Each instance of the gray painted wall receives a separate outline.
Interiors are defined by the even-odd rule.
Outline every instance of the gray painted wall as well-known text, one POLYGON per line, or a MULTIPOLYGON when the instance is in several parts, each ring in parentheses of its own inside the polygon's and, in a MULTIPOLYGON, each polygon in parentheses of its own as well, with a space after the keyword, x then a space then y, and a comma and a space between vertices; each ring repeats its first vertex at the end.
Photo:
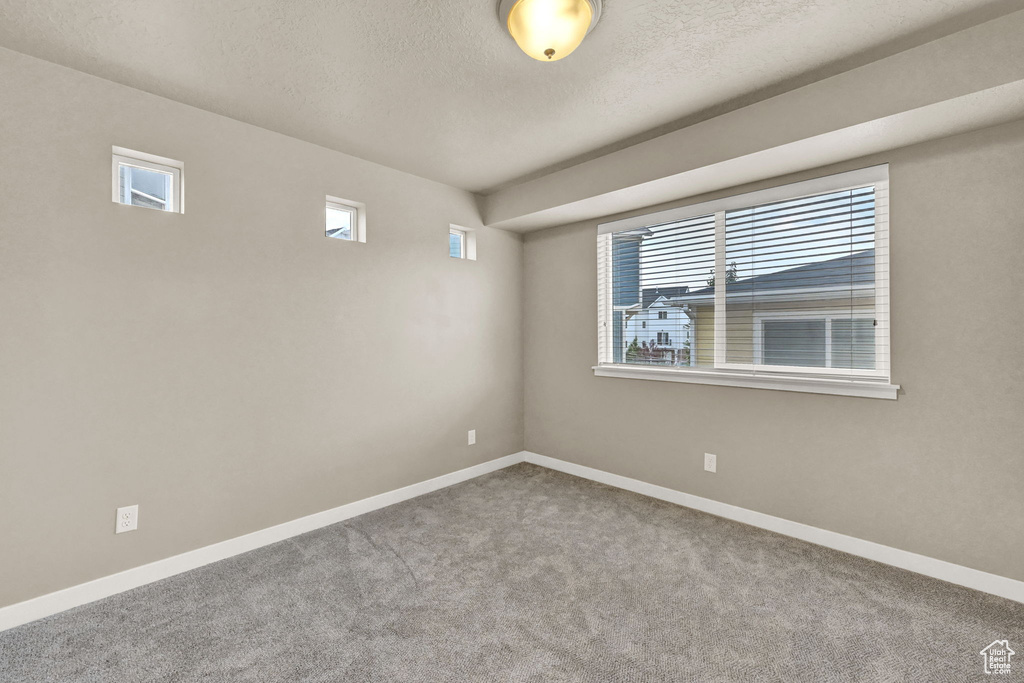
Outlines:
POLYGON ((0 607, 522 450, 521 238, 482 227, 475 263, 448 258, 448 225, 480 226, 475 198, 468 193, 0 49, 0 568, 0 607), (185 161, 185 215, 174 215, 111 203, 112 144, 185 161), (366 245, 324 238, 324 197, 329 194, 367 203, 369 232, 366 245), (114 536, 115 507, 140 503, 139 531, 114 536), (477 446, 466 446, 466 431, 477 428, 477 446))
POLYGON ((893 380, 904 388, 897 402, 761 390, 593 377, 597 350, 596 220, 527 234, 525 244, 525 300, 526 448, 535 452, 1020 580, 1024 579, 1024 327, 1024 122, 1017 122, 852 162, 692 199, 688 203, 884 162, 890 162, 892 341, 893 380), (718 454, 718 474, 703 472, 703 452, 718 454))
POLYGON ((735 190, 742 191, 886 161, 891 163, 893 379, 905 389, 898 402, 596 377, 596 221, 530 234, 523 244, 516 235, 480 228, 476 263, 447 258, 447 224, 480 227, 476 200, 468 193, 0 49, 0 516, 0 607, 518 451, 525 445, 536 452, 1023 580, 1024 482, 1024 373, 1020 358, 1024 327, 1024 223, 1024 121, 735 190), (109 200, 111 144, 186 161, 186 214, 176 215, 115 205, 109 200), (368 204, 369 241, 353 245, 323 237, 322 201, 328 193, 368 204), (140 531, 114 536, 114 507, 140 503, 140 531), (719 454, 718 475, 702 472, 702 452, 719 454), (478 445, 465 446, 466 429, 478 429, 478 445))

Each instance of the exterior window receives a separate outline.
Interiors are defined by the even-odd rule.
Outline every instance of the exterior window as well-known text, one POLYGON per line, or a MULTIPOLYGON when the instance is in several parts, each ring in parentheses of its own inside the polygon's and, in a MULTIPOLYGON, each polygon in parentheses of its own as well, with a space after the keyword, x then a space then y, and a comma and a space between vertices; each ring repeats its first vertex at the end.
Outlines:
POLYGON ((829 322, 830 339, 827 346, 830 351, 828 367, 838 368, 869 369, 875 367, 875 351, 876 345, 875 320, 866 318, 831 318, 829 322))
MULTIPOLYGON (((599 376, 625 376, 624 365, 660 365, 676 370, 674 381, 703 381, 744 386, 764 386, 773 380, 777 388, 895 398, 895 387, 890 384, 888 298, 888 167, 880 166, 601 225, 598 238, 599 376), (644 334, 649 306, 658 305, 653 339, 644 334), (839 381, 848 389, 829 390, 839 381)), ((670 378, 661 370, 654 379, 670 378)))
POLYGON ((183 211, 182 193, 183 177, 183 164, 177 161, 113 146, 113 201, 117 203, 179 213, 183 211))
POLYGON ((357 223, 357 211, 352 207, 328 202, 326 208, 326 236, 337 239, 352 240, 355 235, 355 226, 357 223))
POLYGON ((778 320, 764 321, 762 325, 763 342, 754 349, 761 349, 761 362, 766 365, 812 367, 828 367, 827 358, 826 330, 827 324, 823 318, 809 320, 778 320))
POLYGON ((450 225, 449 232, 449 257, 462 260, 475 261, 477 256, 476 241, 476 230, 469 228, 454 225, 450 225))
POLYGON ((326 205, 326 237, 334 239, 357 242, 365 242, 365 226, 364 205, 327 196, 326 205))
POLYGON ((466 251, 465 247, 466 237, 466 232, 452 228, 451 227, 449 235, 449 253, 450 257, 460 259, 465 258, 466 251))
POLYGON ((833 315, 795 319, 789 318, 760 318, 760 329, 754 332, 762 336, 753 346, 761 354, 755 361, 767 365, 856 369, 869 370, 874 368, 875 339, 874 320, 869 318, 851 318, 847 312, 838 311, 833 315))

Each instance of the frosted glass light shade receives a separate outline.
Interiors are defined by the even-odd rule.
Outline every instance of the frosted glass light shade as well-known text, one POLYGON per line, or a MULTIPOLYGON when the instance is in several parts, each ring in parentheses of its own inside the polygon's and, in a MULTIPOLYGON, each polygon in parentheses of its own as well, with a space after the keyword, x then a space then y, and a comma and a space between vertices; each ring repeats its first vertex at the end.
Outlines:
POLYGON ((507 28, 519 47, 529 56, 540 61, 557 61, 571 54, 581 43, 595 21, 595 8, 591 0, 516 0, 507 14, 507 28))

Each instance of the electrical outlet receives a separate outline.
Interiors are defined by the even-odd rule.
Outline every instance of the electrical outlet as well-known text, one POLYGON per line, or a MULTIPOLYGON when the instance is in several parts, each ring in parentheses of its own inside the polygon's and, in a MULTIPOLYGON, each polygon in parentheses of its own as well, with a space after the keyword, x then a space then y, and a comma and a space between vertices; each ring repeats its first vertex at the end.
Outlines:
POLYGON ((475 445, 476 441, 476 429, 472 430, 469 430, 468 435, 468 445, 475 445))
POLYGON ((715 474, 717 465, 717 457, 715 454, 705 453, 704 456, 704 470, 715 474))
POLYGON ((122 533, 136 530, 138 525, 138 505, 117 508, 115 533, 122 533))

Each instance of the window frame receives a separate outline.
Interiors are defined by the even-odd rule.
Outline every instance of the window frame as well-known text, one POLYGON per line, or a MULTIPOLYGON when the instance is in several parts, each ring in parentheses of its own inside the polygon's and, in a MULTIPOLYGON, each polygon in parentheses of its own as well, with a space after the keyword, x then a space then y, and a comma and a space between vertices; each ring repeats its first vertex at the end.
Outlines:
POLYGON ((112 146, 112 202, 121 205, 154 210, 166 213, 184 213, 184 181, 183 177, 184 167, 183 162, 120 147, 112 146), (130 203, 122 200, 120 181, 120 170, 122 166, 135 168, 171 175, 171 189, 166 208, 160 208, 130 203))
MULTIPOLYGON (((876 166, 731 196, 649 214, 634 216, 598 225, 598 363, 592 368, 596 376, 698 383, 891 399, 896 399, 900 386, 891 383, 889 317, 888 164, 876 166), (715 272, 727 273, 725 213, 729 211, 824 194, 862 188, 872 185, 875 193, 874 247, 875 251, 874 305, 876 366, 875 370, 765 365, 761 363, 730 363, 726 361, 727 287, 716 287, 714 293, 714 367, 694 366, 654 367, 611 362, 614 343, 612 278, 600 276, 612 268, 611 235, 701 217, 715 217, 715 272)), ((761 323, 754 323, 754 334, 761 336, 761 323)), ((847 312, 845 317, 862 318, 868 317, 847 312)), ((763 361, 763 349, 755 342, 755 353, 760 350, 763 361)))
POLYGON ((325 231, 324 236, 328 239, 339 242, 366 243, 366 225, 365 204, 351 201, 328 195, 327 194, 324 205, 323 224, 325 231), (326 232, 327 210, 333 210, 346 212, 350 214, 350 238, 330 236, 326 232))
POLYGON ((327 201, 325 205, 325 236, 334 239, 345 241, 357 241, 358 234, 358 210, 352 206, 338 202, 327 201), (327 234, 326 221, 328 211, 334 211, 349 214, 349 237, 343 237, 327 234))
POLYGON ((448 255, 452 260, 463 261, 477 261, 477 229, 454 224, 449 224, 449 231, 448 255), (458 258, 450 255, 450 236, 454 234, 460 235, 461 250, 461 254, 458 258))

